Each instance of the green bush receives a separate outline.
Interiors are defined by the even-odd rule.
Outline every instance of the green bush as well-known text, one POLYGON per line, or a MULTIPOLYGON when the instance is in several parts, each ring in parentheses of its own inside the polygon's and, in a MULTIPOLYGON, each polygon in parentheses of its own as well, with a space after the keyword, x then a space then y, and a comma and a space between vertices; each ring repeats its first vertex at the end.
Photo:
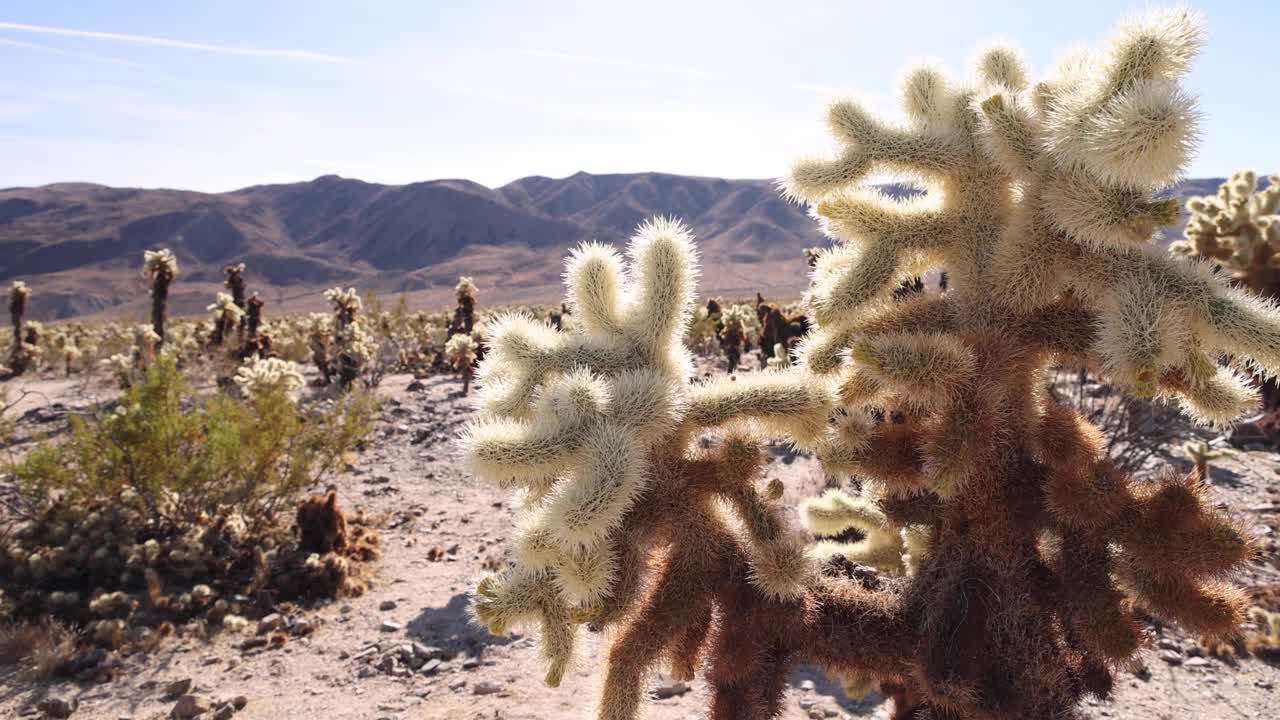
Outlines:
POLYGON ((22 502, 14 505, 23 515, 0 540, 0 621, 35 621, 53 617, 79 628, 84 639, 111 649, 144 640, 155 626, 196 622, 200 629, 243 625, 242 615, 256 615, 276 601, 363 591, 350 562, 376 557, 375 540, 356 527, 350 544, 337 553, 316 554, 300 549, 290 523, 303 491, 337 473, 370 429, 376 404, 370 395, 349 393, 324 406, 299 407, 282 387, 240 399, 221 394, 195 397, 170 354, 161 354, 140 383, 127 390, 112 410, 73 420, 67 438, 43 442, 8 465, 22 502))
POLYGON ((94 418, 71 417, 71 435, 66 442, 40 444, 12 469, 21 492, 29 498, 73 505, 136 493, 152 516, 148 520, 168 529, 179 529, 216 520, 237 518, 257 530, 276 520, 279 510, 307 487, 322 482, 334 472, 370 429, 374 406, 370 397, 353 394, 340 398, 332 412, 302 412, 283 389, 257 394, 244 401, 221 394, 196 400, 171 357, 163 354, 140 384, 127 390, 113 411, 94 418))

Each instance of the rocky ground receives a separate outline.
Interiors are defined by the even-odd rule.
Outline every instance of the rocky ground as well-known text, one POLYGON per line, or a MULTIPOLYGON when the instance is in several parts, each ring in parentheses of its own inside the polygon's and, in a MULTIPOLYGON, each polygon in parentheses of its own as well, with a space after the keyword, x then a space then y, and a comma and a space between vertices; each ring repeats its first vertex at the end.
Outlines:
MULTIPOLYGON (((467 591, 489 566, 500 562, 513 517, 506 492, 473 481, 459 457, 453 438, 474 411, 455 378, 437 377, 416 383, 406 376, 392 376, 383 383, 384 405, 373 441, 339 483, 340 499, 347 509, 363 508, 378 520, 385 552, 369 593, 310 611, 268 618, 263 622, 297 632, 283 647, 243 649, 244 636, 219 635, 211 641, 177 640, 146 657, 131 657, 115 681, 97 685, 24 683, 0 676, 0 717, 71 716, 75 720, 186 717, 280 720, 287 718, 516 720, 590 717, 603 660, 603 638, 591 637, 577 669, 555 690, 542 685, 543 668, 533 637, 495 638, 467 622, 467 591)), ((1114 700, 1087 706, 1091 718, 1280 718, 1280 668, 1251 659, 1225 661, 1211 656, 1177 630, 1153 628, 1153 641, 1138 665, 1119 679, 1114 700)), ((1280 453, 1256 450, 1214 461, 1212 479, 1220 501, 1262 537, 1266 552, 1242 581, 1249 586, 1280 582, 1276 527, 1280 520, 1280 453)), ((887 718, 881 698, 851 699, 816 670, 802 667, 793 674, 782 718, 887 718)), ((35 391, 15 410, 29 428, 55 429, 91 396, 75 382, 40 380, 26 386, 35 391)), ((656 678, 648 718, 672 720, 699 718, 708 694, 700 680, 686 685, 656 678)), ((820 490, 824 478, 814 459, 777 448, 766 475, 782 480, 793 503, 820 490)))

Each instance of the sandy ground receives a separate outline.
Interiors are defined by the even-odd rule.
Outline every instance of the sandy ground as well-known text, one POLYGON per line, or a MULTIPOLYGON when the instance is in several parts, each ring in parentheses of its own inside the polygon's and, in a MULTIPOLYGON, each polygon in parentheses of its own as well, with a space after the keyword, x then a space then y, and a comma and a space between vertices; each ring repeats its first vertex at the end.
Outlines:
MULTIPOLYGON (((483 573, 485 561, 499 558, 514 517, 505 492, 472 480, 460 459, 453 438, 474 411, 455 378, 433 377, 411 392, 408 376, 391 376, 381 387, 386 399, 373 441, 338 485, 346 508, 362 507, 380 520, 385 557, 377 567, 372 590, 360 598, 340 600, 290 619, 317 623, 316 633, 275 650, 241 651, 226 632, 209 642, 187 640, 174 643, 149 656, 128 658, 125 672, 112 682, 94 686, 71 683, 29 685, 0 677, 0 717, 39 717, 34 704, 48 697, 78 700, 75 719, 169 718, 175 702, 162 696, 168 683, 190 678, 194 694, 208 707, 240 695, 248 702, 233 716, 239 720, 326 719, 560 719, 592 717, 606 638, 589 637, 578 668, 555 690, 541 684, 544 669, 533 638, 496 638, 467 623, 467 591, 483 573)), ((1232 665, 1199 655, 1196 644, 1176 630, 1153 630, 1153 647, 1143 653, 1141 666, 1119 678, 1114 700, 1085 708, 1091 718, 1280 718, 1280 669, 1251 659, 1232 665)), ((1280 516, 1264 509, 1280 502, 1280 454, 1255 450, 1214 462, 1213 480, 1219 500, 1261 534, 1267 551, 1243 580, 1248 584, 1280 582, 1276 527, 1280 516)), ((803 667, 793 674, 782 718, 885 718, 887 713, 878 697, 853 701, 815 670, 803 667)), ((33 391, 15 411, 27 421, 56 425, 67 410, 83 406, 94 395, 74 381, 24 380, 33 391)), ((789 501, 795 502, 819 490, 824 478, 815 460, 776 448, 766 476, 783 480, 789 501)), ((693 681, 685 692, 652 701, 646 717, 656 720, 683 720, 702 717, 708 693, 700 680, 693 681)), ((655 689, 683 690, 655 678, 655 689)))

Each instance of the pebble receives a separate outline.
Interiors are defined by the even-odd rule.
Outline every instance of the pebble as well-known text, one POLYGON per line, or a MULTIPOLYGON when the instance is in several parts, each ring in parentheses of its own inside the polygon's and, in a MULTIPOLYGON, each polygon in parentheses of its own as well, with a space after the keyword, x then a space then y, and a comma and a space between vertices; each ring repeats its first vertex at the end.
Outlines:
POLYGON ((380 603, 379 608, 380 611, 388 611, 396 609, 397 603, 393 600, 385 600, 380 603))
POLYGON ((42 700, 36 704, 36 709, 48 717, 61 719, 70 717, 78 707, 78 700, 74 698, 67 699, 58 697, 51 697, 42 700))
POLYGON ((177 702, 171 710, 170 717, 176 720, 190 720, 199 716, 207 710, 200 702, 198 698, 193 695, 187 694, 178 698, 177 702))
POLYGON ((184 678, 168 683, 165 687, 163 693, 164 697, 169 698, 176 698, 188 694, 193 684, 192 678, 184 678))
POLYGON ((411 645, 413 652, 416 656, 428 660, 443 658, 443 651, 440 647, 428 646, 415 641, 411 645))
POLYGON ((660 675, 658 681, 653 688, 652 693, 655 698, 660 699, 664 699, 682 695, 690 691, 690 686, 684 682, 672 680, 660 675))
POLYGON ((230 720, 236 711, 233 705, 229 703, 224 703, 215 710, 212 716, 212 720, 230 720))
POLYGON ((403 625, 393 621, 383 621, 380 626, 380 630, 383 632, 398 632, 403 629, 403 625))
POLYGON ((284 626, 285 621, 282 615, 278 613, 272 613, 260 619, 257 629, 257 634, 261 635, 269 633, 277 630, 284 626))
POLYGON ((493 681, 482 681, 473 686, 473 694, 480 695, 486 695, 495 694, 501 692, 503 688, 501 685, 493 681))
POLYGON ((1178 652, 1171 650, 1163 650, 1158 653, 1159 659, 1170 665, 1176 666, 1183 664, 1183 658, 1178 652))
POLYGON ((810 680, 805 680, 800 683, 799 688, 800 690, 808 692, 814 691, 816 688, 814 681, 810 680))

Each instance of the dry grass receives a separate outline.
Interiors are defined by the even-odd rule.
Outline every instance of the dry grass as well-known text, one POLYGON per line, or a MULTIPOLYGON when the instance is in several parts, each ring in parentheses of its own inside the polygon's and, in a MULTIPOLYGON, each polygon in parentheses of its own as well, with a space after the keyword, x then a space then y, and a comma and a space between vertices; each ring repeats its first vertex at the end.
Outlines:
POLYGON ((34 679, 48 678, 57 675, 75 658, 77 651, 76 635, 66 625, 53 621, 10 623, 0 626, 0 667, 16 667, 24 676, 34 679))

